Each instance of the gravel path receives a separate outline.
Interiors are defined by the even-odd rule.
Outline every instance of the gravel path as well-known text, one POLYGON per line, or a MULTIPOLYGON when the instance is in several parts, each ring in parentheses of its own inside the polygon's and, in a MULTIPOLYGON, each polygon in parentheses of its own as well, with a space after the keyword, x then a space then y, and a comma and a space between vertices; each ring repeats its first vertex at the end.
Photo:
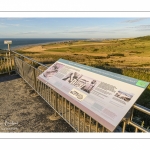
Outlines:
POLYGON ((75 132, 62 118, 58 120, 53 121, 48 118, 54 113, 54 112, 52 108, 39 96, 32 89, 28 84, 24 82, 22 78, 21 78, 17 75, 13 75, 9 76, 0 76, 0 132, 75 132))

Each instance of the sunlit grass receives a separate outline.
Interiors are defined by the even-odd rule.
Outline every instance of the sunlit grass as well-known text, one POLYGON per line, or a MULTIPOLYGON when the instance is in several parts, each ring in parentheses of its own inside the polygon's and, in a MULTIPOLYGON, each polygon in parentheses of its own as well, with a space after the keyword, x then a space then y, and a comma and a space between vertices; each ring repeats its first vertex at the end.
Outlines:
MULTIPOLYGON (((59 59, 61 58, 72 61, 91 66, 111 71, 117 73, 136 78, 141 80, 150 81, 150 70, 149 72, 150 66, 150 36, 146 36, 148 37, 143 37, 131 39, 119 40, 115 40, 93 41, 78 41, 72 42, 57 43, 46 45, 42 45, 42 50, 40 51, 30 51, 30 49, 19 50, 18 52, 30 57, 31 57, 40 62, 45 64, 49 64, 53 63, 59 59), (144 71, 140 71, 144 69, 146 70, 144 71)), ((142 104, 145 106, 149 107, 149 105, 146 105, 147 99, 150 95, 150 86, 149 86, 146 91, 138 101, 138 103, 142 104), (145 102, 142 101, 144 100, 145 102)))

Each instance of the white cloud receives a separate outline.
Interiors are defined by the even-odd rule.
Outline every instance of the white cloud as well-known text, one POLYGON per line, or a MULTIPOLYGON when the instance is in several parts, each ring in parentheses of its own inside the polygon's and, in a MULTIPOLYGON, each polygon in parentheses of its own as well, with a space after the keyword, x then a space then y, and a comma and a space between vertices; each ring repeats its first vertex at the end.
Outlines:
POLYGON ((12 26, 16 26, 17 27, 21 25, 19 24, 12 24, 4 23, 0 23, 1 26, 6 26, 4 27, 12 26))
POLYGON ((26 31, 28 32, 23 32, 17 34, 37 34, 39 32, 35 31, 26 31))
POLYGON ((136 19, 131 19, 121 22, 124 23, 133 23, 138 22, 149 18, 138 18, 136 19))
POLYGON ((126 28, 131 29, 136 29, 136 31, 147 31, 145 30, 149 31, 150 29, 150 25, 148 24, 144 25, 141 25, 128 27, 126 28))

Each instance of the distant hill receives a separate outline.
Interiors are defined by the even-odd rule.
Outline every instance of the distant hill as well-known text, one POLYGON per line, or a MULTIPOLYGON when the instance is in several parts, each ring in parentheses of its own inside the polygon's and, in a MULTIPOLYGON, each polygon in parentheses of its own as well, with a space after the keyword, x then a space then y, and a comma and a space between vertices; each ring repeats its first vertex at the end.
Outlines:
POLYGON ((150 35, 146 36, 140 37, 135 38, 135 39, 146 40, 150 40, 150 35))

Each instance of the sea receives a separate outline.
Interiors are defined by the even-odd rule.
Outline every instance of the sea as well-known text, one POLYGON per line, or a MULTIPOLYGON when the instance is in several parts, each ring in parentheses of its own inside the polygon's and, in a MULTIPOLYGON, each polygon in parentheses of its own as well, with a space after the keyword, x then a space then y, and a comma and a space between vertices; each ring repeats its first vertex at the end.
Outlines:
POLYGON ((0 38, 0 49, 5 50, 9 49, 8 48, 8 45, 6 44, 4 44, 4 40, 8 40, 12 41, 12 44, 10 45, 10 49, 14 50, 20 48, 20 47, 29 46, 33 46, 35 45, 46 44, 60 42, 70 41, 83 40, 87 40, 85 39, 80 39, 64 38, 0 38))

